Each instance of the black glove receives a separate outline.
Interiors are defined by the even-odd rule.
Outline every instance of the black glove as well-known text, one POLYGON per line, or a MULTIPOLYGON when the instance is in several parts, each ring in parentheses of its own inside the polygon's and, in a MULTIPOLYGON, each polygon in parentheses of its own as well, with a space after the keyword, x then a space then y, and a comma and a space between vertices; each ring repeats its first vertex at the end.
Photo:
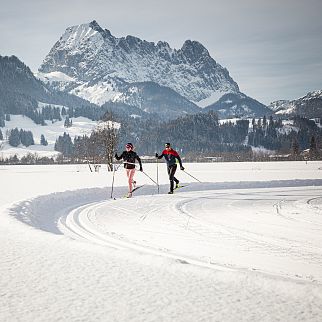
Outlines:
POLYGON ((159 157, 158 153, 156 153, 155 156, 157 159, 159 157))
POLYGON ((143 172, 143 168, 141 166, 139 170, 139 171, 143 172))
POLYGON ((118 158, 118 154, 116 152, 114 156, 116 157, 114 158, 118 158))
POLYGON ((185 168, 182 166, 179 168, 183 171, 185 168))

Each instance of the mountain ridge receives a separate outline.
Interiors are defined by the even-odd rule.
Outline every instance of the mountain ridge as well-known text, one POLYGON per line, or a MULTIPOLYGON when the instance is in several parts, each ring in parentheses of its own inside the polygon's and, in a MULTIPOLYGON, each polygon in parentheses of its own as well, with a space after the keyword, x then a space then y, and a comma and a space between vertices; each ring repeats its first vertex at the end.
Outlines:
MULTIPOLYGON (((101 28, 95 20, 90 23, 69 27, 55 44, 39 68, 39 72, 45 74, 56 72, 61 72, 74 79, 73 86, 74 91, 80 90, 78 95, 82 95, 82 89, 90 82, 104 84, 108 82, 116 84, 113 89, 106 86, 107 91, 116 93, 105 100, 117 100, 118 90, 116 82, 133 83, 151 81, 170 88, 174 90, 184 97, 197 104, 216 92, 240 92, 237 84, 230 76, 228 70, 217 63, 210 55, 207 49, 198 41, 186 40, 180 49, 172 49, 166 41, 160 41, 156 43, 143 40, 133 36, 129 36, 118 38, 114 37, 109 30, 101 28)), ((94 102, 94 96, 88 98, 94 102)))
POLYGON ((0 110, 1 114, 22 114, 35 112, 39 106, 39 103, 55 104, 73 108, 77 107, 92 108, 97 108, 99 107, 77 96, 75 96, 65 92, 59 92, 49 87, 40 80, 36 78, 28 66, 26 65, 15 56, 0 56, 0 110))
POLYGON ((272 102, 268 107, 279 117, 290 117, 296 115, 311 118, 322 118, 322 90, 317 90, 309 92, 305 95, 297 99, 293 100, 281 100, 272 102))

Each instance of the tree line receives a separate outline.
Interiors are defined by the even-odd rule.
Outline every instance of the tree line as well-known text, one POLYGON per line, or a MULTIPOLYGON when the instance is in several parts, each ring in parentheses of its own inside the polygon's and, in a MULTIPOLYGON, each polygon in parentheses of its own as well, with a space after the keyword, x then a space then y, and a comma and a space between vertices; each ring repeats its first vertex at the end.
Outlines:
MULTIPOLYGON (((73 162, 81 162, 85 160, 96 163, 103 162, 112 163, 114 150, 122 150, 126 142, 132 142, 135 146, 138 153, 142 155, 151 155, 163 148, 165 142, 171 142, 175 148, 182 155, 195 160, 209 156, 215 156, 238 160, 254 159, 251 147, 262 147, 268 150, 274 150, 280 153, 290 153, 294 159, 300 159, 301 152, 306 149, 310 149, 310 158, 319 158, 322 139, 322 128, 314 121, 298 116, 294 117, 292 126, 284 126, 282 120, 264 117, 260 119, 219 122, 217 114, 213 112, 185 115, 174 120, 163 121, 151 116, 134 118, 127 115, 108 112, 102 117, 100 124, 105 124, 104 130, 99 130, 99 127, 89 135, 78 136, 71 138, 69 134, 65 133, 57 138, 55 145, 55 150, 61 152, 62 156, 73 162), (111 127, 106 124, 120 124, 120 127, 111 127)), ((10 132, 9 143, 15 146, 22 144, 27 146, 34 144, 32 134, 22 130, 15 129, 10 132)), ((61 116, 65 116, 65 127, 73 126, 71 116, 77 115, 73 109, 58 108, 61 116)), ((45 106, 42 111, 43 115, 58 117, 56 107, 45 106)), ((46 146, 47 142, 42 135, 41 143, 46 146)))
MULTIPOLYGON (((35 144, 33 134, 31 131, 27 131, 22 129, 15 128, 10 130, 6 132, 8 142, 11 146, 16 147, 17 147, 21 144, 26 147, 30 146, 35 144)), ((49 144, 42 133, 40 140, 40 144, 46 146, 49 144)), ((4 136, 0 128, 0 140, 4 140, 4 136)))

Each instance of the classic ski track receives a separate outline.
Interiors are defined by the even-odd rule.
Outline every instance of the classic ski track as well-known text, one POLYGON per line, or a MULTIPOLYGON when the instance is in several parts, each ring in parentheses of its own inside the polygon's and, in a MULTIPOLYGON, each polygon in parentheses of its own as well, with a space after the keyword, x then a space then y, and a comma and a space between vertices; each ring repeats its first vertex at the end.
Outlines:
MULTIPOLYGON (((277 253, 282 256, 291 256, 295 259, 303 259, 309 262, 322 265, 322 258, 311 249, 320 248, 309 244, 299 253, 298 247, 302 246, 298 241, 280 238, 274 240, 268 236, 247 230, 220 224, 213 224, 194 216, 188 209, 189 205, 204 198, 211 199, 216 199, 231 195, 231 192, 225 193, 214 191, 201 191, 202 195, 189 197, 189 192, 184 194, 178 193, 172 196, 162 195, 157 195, 147 200, 141 199, 140 197, 126 200, 113 200, 98 202, 79 207, 61 217, 59 221, 59 225, 64 233, 73 238, 85 240, 119 249, 131 249, 137 251, 175 259, 181 262, 218 269, 255 270, 255 268, 231 266, 228 267, 224 264, 214 263, 213 259, 209 257, 200 259, 179 254, 166 248, 161 246, 157 248, 151 245, 142 245, 142 241, 138 241, 133 238, 129 238, 119 233, 116 234, 110 231, 106 231, 106 226, 102 227, 97 223, 97 211, 103 207, 104 211, 112 210, 113 214, 118 213, 122 213, 130 218, 135 217, 142 222, 151 216, 158 216, 162 211, 166 211, 170 220, 169 224, 174 225, 184 230, 188 230, 196 236, 198 241, 213 242, 219 239, 230 240, 234 242, 241 242, 242 247, 249 249, 258 249, 262 252, 273 253, 277 253), (147 203, 150 208, 148 211, 142 213, 125 207, 128 200, 142 207, 142 203, 147 203)), ((272 205, 276 210, 276 214, 286 220, 293 220, 281 214, 281 208, 280 204, 286 200, 283 199, 272 205)), ((299 203, 309 205, 313 200, 320 199, 318 197, 307 199, 301 199, 299 203)), ((235 207, 232 199, 228 206, 235 207)), ((266 274, 277 275, 273 273, 259 270, 266 274)), ((313 222, 307 222, 313 225, 313 222)))
POLYGON ((86 210, 86 213, 90 212, 93 208, 95 209, 103 202, 95 203, 84 205, 76 208, 60 217, 57 224, 58 228, 65 234, 74 239, 79 239, 83 241, 90 241, 102 245, 108 246, 119 249, 124 249, 120 244, 114 243, 112 239, 111 241, 106 240, 105 235, 101 234, 99 231, 91 229, 90 225, 83 225, 83 220, 80 219, 80 214, 86 210))
MULTIPOLYGON (((95 217, 96 211, 103 206, 105 207, 108 202, 110 208, 121 211, 127 214, 138 214, 138 212, 132 211, 128 211, 128 209, 122 207, 110 205, 110 201, 103 201, 79 207, 64 215, 59 221, 59 229, 66 235, 74 239, 86 240, 94 243, 119 249, 129 249, 154 255, 166 257, 184 263, 188 263, 217 270, 232 271, 232 269, 222 265, 213 263, 210 263, 183 256, 179 254, 169 253, 169 252, 141 245, 132 240, 127 240, 125 236, 121 239, 116 237, 111 234, 103 233, 99 231, 98 227, 91 218, 95 217)), ((158 209, 153 209, 154 211, 158 209)))
MULTIPOLYGON (((297 214, 296 213, 290 204, 293 201, 283 200, 285 199, 278 201, 274 206, 276 210, 276 214, 281 217, 282 217, 287 220, 295 222, 303 223, 311 225, 320 226, 322 227, 322 223, 316 221, 304 219, 305 218, 296 218, 290 215, 295 214, 297 214), (289 209, 287 208, 291 208, 291 212, 289 209), (285 210, 283 209, 286 208, 285 210)), ((312 201, 321 199, 321 197, 315 197, 309 199, 305 198, 293 202, 295 206, 294 208, 306 208, 308 214, 309 213, 312 212, 313 209, 315 212, 315 216, 321 215, 322 213, 322 209, 318 207, 314 206, 311 205, 312 201)), ((312 230, 316 230, 316 228, 314 227, 307 227, 312 230)))
MULTIPOLYGON (((190 200, 186 200, 179 202, 176 206, 181 213, 189 218, 189 229, 197 233, 202 236, 205 236, 213 231, 209 227, 219 227, 223 228, 223 235, 221 238, 229 239, 228 234, 236 238, 236 240, 241 240, 247 243, 245 247, 254 249, 256 248, 269 253, 277 253, 290 255, 297 259, 302 259, 322 265, 322 258, 312 251, 313 248, 320 251, 321 247, 315 246, 308 241, 305 247, 305 254, 299 253, 298 249, 303 246, 301 242, 284 238, 272 239, 261 234, 233 227, 220 224, 216 225, 192 216, 186 208, 189 203, 205 198, 212 199, 218 199, 218 196, 213 197, 213 193, 193 198, 190 200), (286 246, 282 246, 279 241, 286 242, 286 246), (200 226, 204 227, 201 229, 198 227, 200 226)), ((313 225, 320 224, 309 221, 299 220, 297 221, 309 223, 313 225)), ((295 219, 281 215, 281 217, 296 221, 295 219)), ((306 198, 305 201, 316 199, 315 197, 308 200, 306 198)), ((276 203, 284 202, 284 199, 276 203)), ((304 199, 300 200, 301 204, 304 199)), ((313 226, 311 229, 316 230, 313 226)))

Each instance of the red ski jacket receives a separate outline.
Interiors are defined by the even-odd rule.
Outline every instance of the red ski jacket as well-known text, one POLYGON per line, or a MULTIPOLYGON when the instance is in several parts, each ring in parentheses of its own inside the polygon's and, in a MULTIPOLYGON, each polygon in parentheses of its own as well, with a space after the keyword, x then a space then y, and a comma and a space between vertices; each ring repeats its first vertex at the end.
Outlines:
POLYGON ((182 167, 182 163, 181 159, 179 155, 175 150, 172 149, 166 150, 167 149, 163 150, 161 155, 158 156, 158 159, 160 159, 163 157, 165 158, 168 167, 172 166, 176 164, 176 158, 179 162, 181 168, 182 167))

